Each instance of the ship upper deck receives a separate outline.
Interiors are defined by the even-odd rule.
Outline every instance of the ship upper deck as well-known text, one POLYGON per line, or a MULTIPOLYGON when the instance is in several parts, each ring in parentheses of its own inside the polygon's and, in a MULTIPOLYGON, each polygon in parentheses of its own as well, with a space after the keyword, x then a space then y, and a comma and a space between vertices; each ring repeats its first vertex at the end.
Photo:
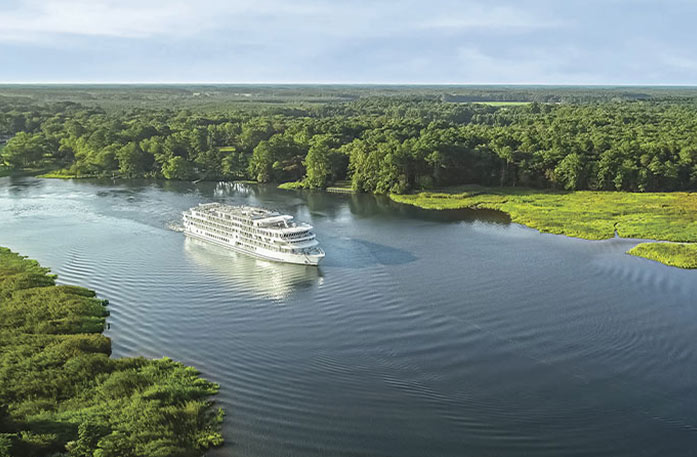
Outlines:
POLYGON ((256 220, 276 216, 281 216, 278 212, 262 208, 246 206, 233 206, 215 202, 213 203, 200 204, 196 207, 192 209, 205 212, 214 212, 231 215, 252 220, 256 220))
POLYGON ((214 216, 240 219, 253 226, 263 229, 273 230, 282 233, 294 233, 312 230, 312 225, 304 223, 294 223, 293 216, 280 214, 279 212, 267 209, 247 206, 231 206, 215 202, 202 204, 197 207, 192 208, 192 210, 203 213, 207 213, 214 216))

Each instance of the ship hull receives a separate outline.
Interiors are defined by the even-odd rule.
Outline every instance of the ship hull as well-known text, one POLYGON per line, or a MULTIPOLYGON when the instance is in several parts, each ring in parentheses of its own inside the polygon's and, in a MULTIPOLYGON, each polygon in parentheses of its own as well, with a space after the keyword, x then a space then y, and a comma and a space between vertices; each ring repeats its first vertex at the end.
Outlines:
POLYGON ((184 234, 189 237, 200 240, 257 258, 275 262, 314 266, 318 265, 324 257, 324 254, 318 255, 301 254, 279 253, 261 248, 257 248, 253 251, 242 246, 224 242, 207 236, 205 233, 193 233, 188 230, 184 230, 184 234))

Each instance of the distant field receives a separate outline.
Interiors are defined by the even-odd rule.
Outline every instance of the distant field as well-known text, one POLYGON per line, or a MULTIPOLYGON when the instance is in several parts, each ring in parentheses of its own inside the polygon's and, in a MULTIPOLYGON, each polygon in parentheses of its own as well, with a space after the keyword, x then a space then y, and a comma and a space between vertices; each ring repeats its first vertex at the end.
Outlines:
POLYGON ((520 101, 479 101, 481 102, 476 102, 474 103, 492 106, 514 106, 527 105, 531 103, 532 102, 520 101))
POLYGON ((78 84, 52 85, 30 84, 0 84, 0 102, 27 103, 43 103, 70 102, 92 107, 99 107, 108 112, 113 112, 134 109, 169 109, 176 110, 189 109, 199 112, 224 112, 228 110, 243 110, 251 112, 261 112, 271 109, 284 109, 307 108, 346 102, 371 97, 398 97, 406 99, 428 99, 459 103, 478 103, 495 107, 523 105, 534 101, 542 103, 583 103, 616 100, 674 100, 697 99, 697 88, 688 87, 672 88, 650 87, 519 86, 417 85, 380 85, 226 84, 78 84))
MULTIPOLYGON (((510 215, 512 221, 545 232, 587 239, 611 239, 617 233, 620 237, 691 243, 697 243, 697 193, 674 192, 664 193, 597 192, 591 191, 566 192, 511 188, 488 188, 476 186, 465 186, 443 190, 439 192, 423 192, 418 194, 389 196, 395 201, 428 209, 484 208, 504 211, 510 215)), ((631 253, 672 265, 680 266, 685 263, 684 258, 695 257, 695 245, 691 244, 665 244, 649 249, 640 249, 631 253), (656 250, 660 250, 660 255, 656 255, 656 250)))

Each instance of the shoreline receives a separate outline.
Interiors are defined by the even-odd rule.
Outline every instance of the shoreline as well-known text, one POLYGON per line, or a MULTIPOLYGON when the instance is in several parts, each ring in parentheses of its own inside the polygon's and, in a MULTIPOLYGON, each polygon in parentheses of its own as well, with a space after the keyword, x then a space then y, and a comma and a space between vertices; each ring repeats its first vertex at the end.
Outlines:
MULTIPOLYGON (((463 185, 410 194, 387 194, 392 201, 430 210, 465 209, 486 209, 500 211, 509 216, 512 222, 543 232, 588 240, 603 240, 617 236, 628 239, 636 239, 638 244, 625 253, 682 269, 697 269, 697 192, 657 192, 637 193, 617 191, 559 191, 543 189, 501 187, 497 188, 474 185, 463 185), (677 227, 673 226, 676 220, 682 222, 682 230, 676 232, 677 227), (553 214, 558 212, 563 215, 561 219, 553 214), (598 203, 602 208, 594 208, 594 203, 598 203), (591 201, 582 201, 585 196, 591 201)), ((356 193, 345 182, 322 189, 309 189, 301 182, 277 183, 276 187, 283 190, 318 190, 322 192, 349 194, 356 193)), ((46 179, 110 179, 122 181, 133 179, 152 179, 165 182, 170 180, 159 178, 131 178, 90 175, 77 176, 50 172, 35 176, 46 179)), ((251 180, 234 180, 229 182, 262 184, 251 180)), ((221 180, 200 179, 192 182, 216 182, 221 180)))
POLYGON ((92 455, 109 448, 120 455, 170 454, 203 455, 209 449, 224 444, 220 428, 224 412, 214 405, 213 397, 219 392, 219 385, 201 377, 196 369, 166 357, 155 359, 140 357, 111 358, 111 339, 103 334, 108 314, 107 301, 99 298, 93 290, 73 285, 56 284, 57 275, 50 273, 50 269, 7 248, 0 247, 0 326, 3 342, 0 357, 0 398, 8 399, 0 411, 0 455, 46 455, 65 452, 92 455))
POLYGON ((659 262, 665 265, 686 269, 697 269, 697 193, 681 192, 643 193, 586 191, 567 192, 518 188, 490 188, 478 186, 458 186, 434 192, 423 192, 415 194, 389 194, 390 199, 395 202, 432 210, 457 209, 491 209, 504 212, 511 217, 511 221, 543 232, 590 240, 610 239, 616 236, 638 240, 638 244, 626 253, 659 262))

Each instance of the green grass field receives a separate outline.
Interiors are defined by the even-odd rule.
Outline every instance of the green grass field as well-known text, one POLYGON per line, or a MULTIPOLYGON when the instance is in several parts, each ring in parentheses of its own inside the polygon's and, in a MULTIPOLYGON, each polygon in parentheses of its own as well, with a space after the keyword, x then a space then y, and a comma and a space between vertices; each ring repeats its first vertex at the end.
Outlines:
POLYGON ((100 177, 97 175, 89 175, 91 174, 80 175, 74 174, 65 169, 59 169, 61 170, 56 170, 48 172, 39 175, 37 176, 41 178, 62 179, 74 179, 93 178, 100 177))
POLYGON ((484 101, 482 102, 475 102, 473 103, 479 104, 499 107, 502 106, 519 106, 526 105, 530 104, 530 102, 518 101, 484 101))
MULTIPOLYGON (((484 208, 499 210, 509 214, 513 222, 528 226, 543 232, 587 239, 606 239, 614 237, 616 231, 620 237, 689 243, 697 242, 697 193, 674 192, 668 193, 640 193, 583 191, 572 192, 545 191, 517 188, 487 188, 476 186, 465 186, 443 190, 439 192, 423 192, 418 194, 389 196, 395 201, 428 209, 484 208)), ((668 259, 695 256, 694 246, 687 244, 663 245, 674 247, 670 251, 665 247, 660 248, 664 260, 654 259, 670 265, 668 259)), ((637 256, 650 251, 641 248, 637 256)))
POLYGON ((663 263, 667 265, 688 269, 697 269, 697 244, 683 243, 640 243, 626 253, 645 258, 663 263))
MULTIPOLYGON (((324 190, 328 192, 341 193, 353 193, 352 185, 350 181, 342 180, 343 181, 338 181, 327 187, 324 190)), ((304 181, 296 181, 286 182, 279 185, 278 186, 279 189, 290 190, 299 190, 308 188, 304 181)))
POLYGON ((297 190, 306 189, 305 185, 303 181, 292 181, 288 182, 282 183, 277 186, 279 189, 288 190, 297 190))

